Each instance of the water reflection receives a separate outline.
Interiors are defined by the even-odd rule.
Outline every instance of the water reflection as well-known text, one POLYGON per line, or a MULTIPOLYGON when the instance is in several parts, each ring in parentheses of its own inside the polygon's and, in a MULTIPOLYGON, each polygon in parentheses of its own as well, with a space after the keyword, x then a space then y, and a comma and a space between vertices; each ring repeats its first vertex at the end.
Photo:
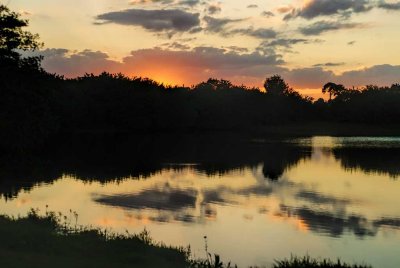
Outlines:
POLYGON ((143 138, 133 140, 121 138, 117 144, 111 145, 100 140, 65 143, 56 150, 18 169, 2 168, 0 189, 2 196, 0 212, 16 215, 34 207, 44 208, 47 203, 56 211, 78 210, 81 223, 113 228, 117 231, 139 231, 145 226, 151 230, 157 238, 165 242, 180 245, 190 244, 200 253, 203 247, 201 238, 205 235, 219 238, 213 249, 227 258, 242 265, 267 264, 276 258, 286 257, 291 253, 313 253, 324 256, 340 257, 352 261, 357 254, 355 247, 360 249, 360 260, 386 267, 393 267, 400 261, 393 245, 400 241, 400 212, 398 208, 400 183, 397 179, 400 171, 400 138, 379 138, 375 145, 372 139, 322 137, 309 139, 285 140, 255 140, 232 138, 186 137, 164 140, 143 138), (386 256, 384 261, 373 258, 380 251, 386 256), (234 243, 250 245, 245 249, 233 248, 234 243))
POLYGON ((344 147, 342 148, 333 149, 333 153, 338 160, 340 160, 343 167, 348 170, 355 170, 359 169, 366 173, 376 173, 381 174, 388 175, 395 180, 400 174, 400 148, 396 147, 390 148, 383 147, 383 148, 354 147, 344 147))
POLYGON ((229 136, 214 136, 203 136, 155 137, 151 136, 125 137, 92 137, 80 136, 76 138, 70 137, 44 151, 34 155, 25 155, 21 158, 16 159, 3 156, 0 170, 0 193, 8 198, 14 197, 22 190, 28 190, 38 183, 50 183, 64 175, 70 175, 85 181, 97 181, 105 183, 127 179, 147 178, 160 173, 165 170, 179 171, 192 166, 197 172, 212 176, 222 176, 226 173, 257 167, 260 163, 264 163, 263 173, 265 177, 274 180, 278 179, 287 168, 295 164, 302 158, 311 157, 311 147, 297 147, 279 140, 257 143, 247 139, 229 136))

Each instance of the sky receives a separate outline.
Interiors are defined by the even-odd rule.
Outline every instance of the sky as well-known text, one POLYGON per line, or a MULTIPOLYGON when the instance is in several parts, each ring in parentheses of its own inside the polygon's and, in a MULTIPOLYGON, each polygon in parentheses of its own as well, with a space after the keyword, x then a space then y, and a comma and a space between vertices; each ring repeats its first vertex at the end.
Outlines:
POLYGON ((120 72, 130 76, 145 76, 164 83, 190 86, 206 80, 210 77, 229 80, 236 84, 261 87, 266 77, 279 74, 295 89, 306 95, 319 97, 322 86, 328 82, 341 83, 348 87, 360 87, 368 84, 387 85, 400 82, 400 1, 380 0, 179 0, 57 0, 9 0, 0 2, 30 20, 29 31, 39 34, 45 45, 41 52, 45 57, 42 65, 47 71, 73 78, 87 73, 120 72))

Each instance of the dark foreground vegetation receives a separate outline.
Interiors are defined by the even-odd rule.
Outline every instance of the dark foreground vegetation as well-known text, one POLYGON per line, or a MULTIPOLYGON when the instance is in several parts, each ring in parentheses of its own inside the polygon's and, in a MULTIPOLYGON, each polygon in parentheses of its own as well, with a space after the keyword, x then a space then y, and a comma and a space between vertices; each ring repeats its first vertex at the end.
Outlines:
POLYGON ((366 268, 370 267, 371 268, 371 266, 365 265, 359 265, 355 264, 353 265, 347 264, 339 260, 335 261, 335 262, 328 259, 317 260, 310 257, 309 256, 301 257, 292 256, 290 259, 282 260, 283 261, 278 261, 274 264, 273 268, 342 268, 366 268))
MULTIPOLYGON (((209 258, 204 260, 190 260, 190 249, 169 247, 161 243, 155 243, 146 230, 136 235, 118 235, 102 230, 77 226, 78 215, 72 212, 70 217, 65 217, 60 214, 46 212, 46 216, 39 216, 37 211, 33 210, 24 218, 15 219, 0 215, 0 261, 1 267, 39 267, 43 268, 50 267, 153 267, 163 267, 213 268, 236 267, 229 263, 225 264, 221 261, 219 256, 209 254, 209 258)), ((363 268, 368 266, 348 265, 344 263, 325 260, 319 261, 306 257, 304 258, 293 258, 289 260, 278 261, 272 266, 276 268, 291 267, 363 268)))
POLYGON ((1 238, 0 249, 0 259, 1 267, 125 267, 188 267, 188 261, 187 252, 182 249, 168 247, 161 244, 154 243, 146 231, 137 235, 114 235, 100 230, 78 227, 72 227, 66 224, 62 216, 49 213, 44 217, 40 217, 33 210, 26 218, 12 219, 5 217, 0 217, 0 234, 1 238))
POLYGON ((384 126, 390 126, 388 133, 400 133, 400 84, 394 84, 390 87, 379 87, 370 85, 363 88, 349 89, 334 83, 328 83, 322 88, 322 92, 329 94, 329 101, 317 100, 302 96, 288 85, 280 76, 276 75, 265 80, 265 89, 249 88, 235 85, 225 80, 212 79, 191 87, 165 86, 150 79, 137 77, 129 78, 121 74, 103 73, 99 75, 88 74, 74 79, 69 79, 53 74, 49 74, 40 67, 42 58, 38 56, 23 57, 21 51, 33 52, 42 46, 37 36, 23 30, 28 23, 6 7, 0 5, 0 148, 12 150, 26 150, 30 148, 38 148, 50 138, 63 133, 90 132, 126 132, 130 133, 167 132, 198 132, 219 130, 241 132, 250 132, 268 130, 275 132, 285 131, 291 134, 314 134, 322 129, 334 132, 335 128, 353 129, 360 134, 365 134, 365 128, 356 128, 360 124, 374 130, 384 126))

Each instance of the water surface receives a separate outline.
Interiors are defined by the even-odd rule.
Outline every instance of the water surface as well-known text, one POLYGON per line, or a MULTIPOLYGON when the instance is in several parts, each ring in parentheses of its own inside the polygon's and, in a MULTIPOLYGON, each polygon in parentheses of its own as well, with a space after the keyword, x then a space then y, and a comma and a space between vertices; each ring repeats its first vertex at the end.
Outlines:
MULTIPOLYGON (((207 236, 208 249, 241 266, 258 265, 270 265, 274 259, 284 258, 293 254, 337 258, 348 261, 364 262, 380 267, 398 267, 400 263, 399 247, 400 239, 400 138, 351 137, 347 138, 314 137, 301 139, 269 140, 258 139, 244 140, 181 139, 170 141, 155 139, 123 143, 119 147, 85 144, 78 150, 61 148, 57 154, 36 162, 2 171, 0 214, 23 215, 31 208, 39 208, 42 212, 46 210, 59 211, 69 216, 72 210, 78 213, 78 224, 96 226, 110 229, 116 232, 139 232, 145 228, 149 230, 154 238, 172 245, 190 245, 196 257, 204 257, 204 236, 207 236)), ((71 225, 75 220, 71 215, 71 225)))

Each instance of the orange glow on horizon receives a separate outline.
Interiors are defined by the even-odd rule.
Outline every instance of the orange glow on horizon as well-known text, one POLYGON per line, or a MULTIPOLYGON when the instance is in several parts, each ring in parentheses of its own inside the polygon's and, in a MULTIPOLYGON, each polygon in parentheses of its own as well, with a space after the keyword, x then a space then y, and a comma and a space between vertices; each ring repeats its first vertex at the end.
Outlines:
POLYGON ((162 84, 172 86, 183 86, 181 85, 189 86, 197 84, 201 82, 203 81, 200 81, 197 83, 195 79, 191 78, 187 71, 182 68, 175 66, 171 66, 168 68, 163 66, 157 67, 152 66, 148 68, 141 68, 140 70, 132 71, 128 72, 130 77, 146 77, 162 84))

